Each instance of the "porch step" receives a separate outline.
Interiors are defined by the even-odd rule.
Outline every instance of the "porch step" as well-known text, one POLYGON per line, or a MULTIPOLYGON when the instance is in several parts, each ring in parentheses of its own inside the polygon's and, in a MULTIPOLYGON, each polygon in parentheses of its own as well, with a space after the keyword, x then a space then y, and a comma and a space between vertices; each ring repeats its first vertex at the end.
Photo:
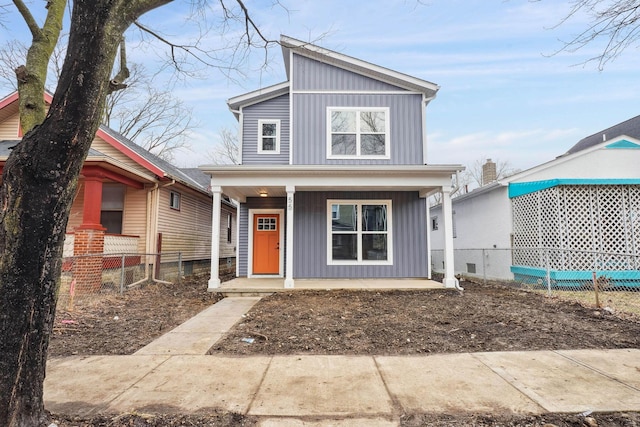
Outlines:
POLYGON ((262 297, 270 295, 276 292, 286 291, 290 291, 294 289, 272 289, 274 288, 267 289, 263 289, 229 288, 221 288, 217 291, 225 297, 262 297))

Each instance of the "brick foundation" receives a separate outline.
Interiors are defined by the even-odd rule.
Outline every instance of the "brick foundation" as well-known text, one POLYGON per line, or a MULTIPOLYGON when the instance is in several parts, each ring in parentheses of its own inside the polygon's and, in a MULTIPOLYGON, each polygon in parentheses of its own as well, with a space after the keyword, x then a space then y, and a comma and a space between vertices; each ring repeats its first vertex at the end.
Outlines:
POLYGON ((101 256, 82 256, 85 255, 102 254, 104 250, 104 230, 88 229, 77 229, 74 234, 74 253, 75 259, 73 277, 75 281, 75 293, 94 293, 100 291, 102 284, 102 279, 103 261, 101 256))

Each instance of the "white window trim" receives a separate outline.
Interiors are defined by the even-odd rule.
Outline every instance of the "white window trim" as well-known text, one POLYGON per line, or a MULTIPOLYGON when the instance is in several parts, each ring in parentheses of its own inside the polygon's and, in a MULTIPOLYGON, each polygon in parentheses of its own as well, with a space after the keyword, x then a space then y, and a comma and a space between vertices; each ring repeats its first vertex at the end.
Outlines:
POLYGON ((281 121, 277 119, 262 119, 258 121, 258 130, 257 149, 258 153, 265 154, 280 154, 280 143, 281 125, 281 121), (275 146, 275 150, 262 150, 262 139, 264 135, 262 133, 262 124, 276 124, 275 146))
POLYGON ((393 265, 393 233, 392 210, 392 200, 388 199, 383 200, 375 199, 360 199, 356 200, 344 199, 329 199, 327 202, 327 226, 326 230, 327 236, 327 265, 393 265), (333 218, 331 204, 353 204, 358 205, 357 234, 358 256, 358 260, 333 260, 332 241, 332 220, 333 218), (362 212, 361 205, 387 205, 387 260, 362 260, 362 225, 360 220, 362 212))
MULTIPOLYGON (((387 107, 327 107, 326 120, 326 147, 327 159, 390 159, 390 109, 387 107), (385 155, 360 155, 360 130, 358 125, 356 124, 356 155, 332 155, 332 141, 331 114, 335 111, 354 111, 358 112, 365 111, 385 112, 385 155)), ((356 116, 359 121, 359 113, 356 116)))

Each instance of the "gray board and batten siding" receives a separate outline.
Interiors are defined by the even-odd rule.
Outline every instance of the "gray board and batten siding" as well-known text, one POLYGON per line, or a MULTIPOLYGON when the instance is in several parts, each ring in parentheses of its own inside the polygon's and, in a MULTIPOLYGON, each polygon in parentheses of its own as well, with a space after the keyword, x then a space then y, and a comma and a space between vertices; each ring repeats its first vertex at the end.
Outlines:
POLYGON ((293 138, 294 143, 293 164, 299 165, 338 164, 374 164, 415 165, 423 163, 423 131, 424 121, 422 104, 423 95, 379 80, 299 55, 293 55, 293 138), (389 107, 390 140, 390 159, 327 159, 327 107, 389 107))
MULTIPOLYGON (((294 278, 302 279, 307 278, 422 278, 427 277, 427 249, 426 208, 425 199, 419 197, 418 192, 403 192, 399 191, 383 192, 374 191, 368 192, 357 191, 349 192, 309 192, 301 191, 294 194, 294 278), (393 265, 327 265, 327 203, 328 199, 362 200, 392 200, 393 265)), ((246 277, 248 270, 248 234, 250 230, 248 222, 249 209, 286 209, 286 198, 247 198, 247 202, 242 204, 239 211, 240 236, 238 249, 239 277, 246 277)), ((286 217, 281 226, 286 227, 286 217)))
POLYGON ((294 115, 293 138, 294 142, 293 163, 297 165, 344 164, 373 164, 416 165, 423 164, 422 103, 422 96, 417 94, 400 95, 396 94, 294 94, 293 103, 294 115), (389 137, 390 159, 327 159, 327 107, 388 107, 390 131, 389 137))
POLYGON ((368 192, 357 191, 349 192, 302 192, 295 192, 294 223, 294 246, 295 250, 293 276, 298 279, 307 278, 422 278, 427 277, 427 249, 426 208, 425 199, 419 197, 418 192, 391 191, 387 192, 374 191, 368 192), (327 265, 327 201, 331 199, 366 200, 392 200, 392 213, 393 265, 327 265))
POLYGON ((288 94, 271 99, 243 108, 242 151, 242 163, 246 165, 255 164, 289 164, 289 96, 288 94), (272 154, 258 153, 258 120, 271 120, 273 119, 280 120, 280 150, 279 154, 272 154))
POLYGON ((396 92, 407 90, 397 86, 366 76, 306 57, 300 55, 294 54, 293 59, 293 91, 391 91, 396 92))

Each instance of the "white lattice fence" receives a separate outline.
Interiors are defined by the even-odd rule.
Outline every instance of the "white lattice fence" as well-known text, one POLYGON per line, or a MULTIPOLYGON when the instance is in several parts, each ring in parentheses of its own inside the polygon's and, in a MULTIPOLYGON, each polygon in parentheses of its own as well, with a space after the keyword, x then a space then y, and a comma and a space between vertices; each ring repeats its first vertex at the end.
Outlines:
POLYGON ((640 185, 577 185, 575 186, 558 186, 517 197, 512 199, 514 236, 514 248, 551 248, 548 259, 538 250, 514 251, 514 264, 518 265, 563 270, 611 270, 628 269, 628 259, 618 254, 632 254, 640 252, 640 185), (595 252, 600 253, 598 257, 593 256, 595 252))

